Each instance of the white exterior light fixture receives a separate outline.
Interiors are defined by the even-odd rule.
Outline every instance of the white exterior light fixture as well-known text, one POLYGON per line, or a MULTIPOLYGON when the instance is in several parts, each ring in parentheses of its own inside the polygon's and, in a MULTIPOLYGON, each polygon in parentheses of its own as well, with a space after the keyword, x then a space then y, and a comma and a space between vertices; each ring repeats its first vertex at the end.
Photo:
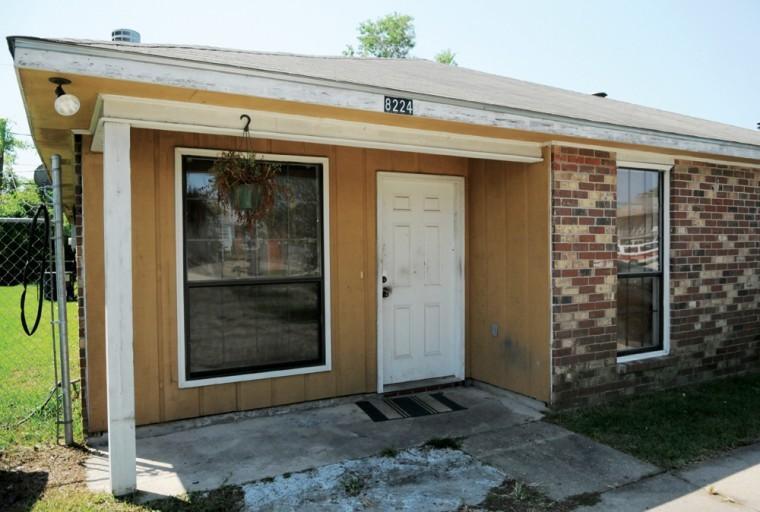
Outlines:
POLYGON ((56 98, 54 105, 55 111, 62 116, 71 116, 77 113, 80 108, 80 100, 75 95, 66 93, 62 86, 70 84, 72 82, 68 79, 57 77, 50 77, 49 81, 57 85, 55 90, 56 98))

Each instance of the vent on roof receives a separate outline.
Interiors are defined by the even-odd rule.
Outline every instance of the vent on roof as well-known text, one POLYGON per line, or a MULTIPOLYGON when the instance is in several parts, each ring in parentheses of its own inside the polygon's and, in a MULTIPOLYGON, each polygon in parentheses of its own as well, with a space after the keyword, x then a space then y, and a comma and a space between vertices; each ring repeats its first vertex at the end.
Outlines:
POLYGON ((111 36, 113 42, 119 42, 140 43, 141 38, 139 32, 131 29, 123 28, 112 31, 111 36))
POLYGON ((609 95, 605 92, 596 92, 598 93, 593 93, 593 95, 601 98, 605 98, 609 95))

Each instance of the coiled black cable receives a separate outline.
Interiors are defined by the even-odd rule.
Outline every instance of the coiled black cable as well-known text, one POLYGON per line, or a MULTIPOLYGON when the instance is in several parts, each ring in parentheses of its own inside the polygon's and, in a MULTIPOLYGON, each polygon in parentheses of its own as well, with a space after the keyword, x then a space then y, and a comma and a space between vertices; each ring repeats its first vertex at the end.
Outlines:
POLYGON ((23 289, 20 300, 20 311, 21 323, 24 331, 28 336, 32 336, 38 328, 41 319, 44 293, 44 286, 45 272, 49 263, 49 244, 50 222, 49 213, 47 207, 43 204, 37 208, 30 225, 27 242, 26 258, 23 269, 22 276, 22 283, 23 289), (36 228, 39 221, 40 215, 42 215, 44 232, 44 240, 41 257, 39 257, 37 287, 38 287, 37 308, 35 318, 31 329, 29 328, 26 317, 26 297, 30 271, 33 272, 34 257, 38 254, 34 250, 37 235, 36 228))

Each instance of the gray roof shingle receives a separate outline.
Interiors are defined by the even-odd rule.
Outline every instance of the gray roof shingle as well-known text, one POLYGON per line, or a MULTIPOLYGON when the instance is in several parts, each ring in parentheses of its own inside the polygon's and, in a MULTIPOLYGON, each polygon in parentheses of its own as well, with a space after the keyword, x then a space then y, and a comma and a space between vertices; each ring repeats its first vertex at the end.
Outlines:
POLYGON ((121 43, 87 40, 61 39, 46 39, 47 41, 185 61, 208 63, 324 80, 353 85, 365 86, 478 104, 488 108, 504 108, 674 134, 760 146, 760 132, 748 129, 615 100, 519 80, 459 67, 449 66, 422 59, 390 59, 320 56, 259 52, 186 45, 121 43))

